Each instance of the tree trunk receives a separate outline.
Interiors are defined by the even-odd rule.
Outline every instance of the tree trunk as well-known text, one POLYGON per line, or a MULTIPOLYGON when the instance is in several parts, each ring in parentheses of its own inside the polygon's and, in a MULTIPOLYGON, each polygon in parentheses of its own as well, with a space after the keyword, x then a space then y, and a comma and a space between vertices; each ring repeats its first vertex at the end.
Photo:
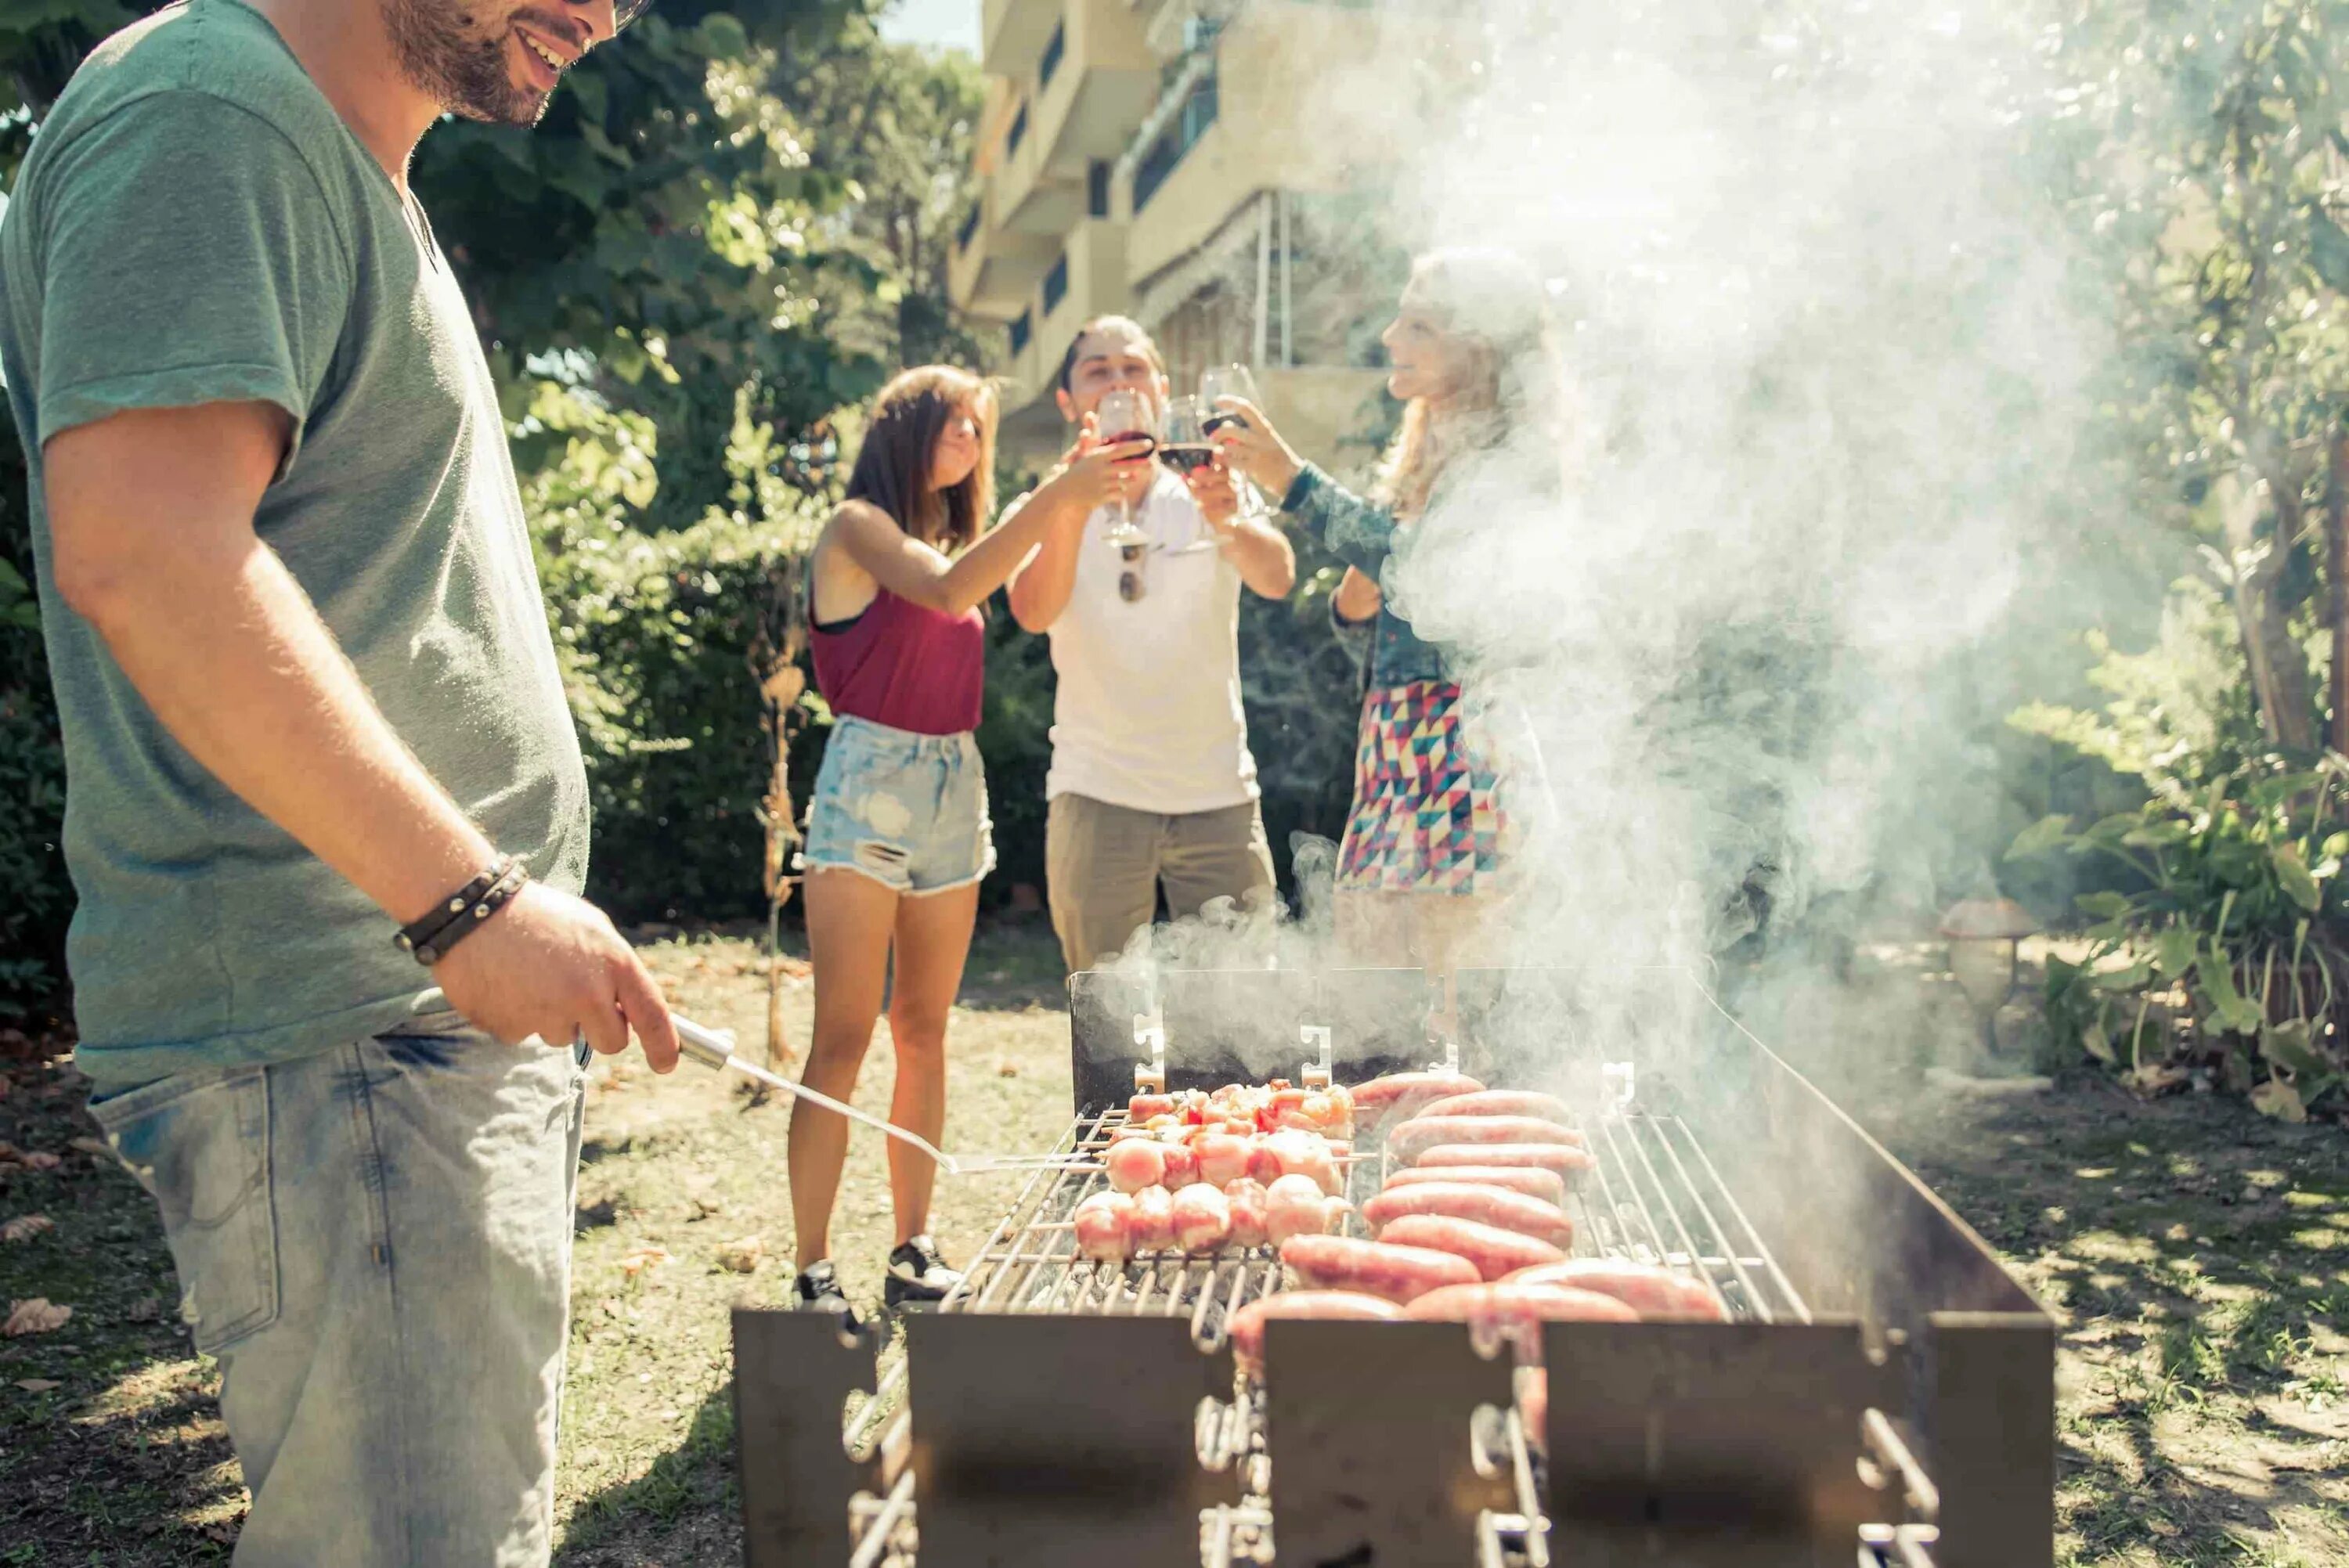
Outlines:
POLYGON ((2324 509, 2326 544, 2326 614, 2331 632, 2330 707, 2327 744, 2335 752, 2349 756, 2349 418, 2336 428, 2330 446, 2328 482, 2324 509))
POLYGON ((2260 540, 2257 527, 2268 486, 2247 469, 2221 474, 2216 487, 2229 557, 2234 576, 2232 595, 2265 734, 2271 742, 2289 749, 2308 751, 2316 746, 2312 710, 2311 674, 2302 651, 2293 642, 2280 597, 2286 552, 2281 537, 2260 540))

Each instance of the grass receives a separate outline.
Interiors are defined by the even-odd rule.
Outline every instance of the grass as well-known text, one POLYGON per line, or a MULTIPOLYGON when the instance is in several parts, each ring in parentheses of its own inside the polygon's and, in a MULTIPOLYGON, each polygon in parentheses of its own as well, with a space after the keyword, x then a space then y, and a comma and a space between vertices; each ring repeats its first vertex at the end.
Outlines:
MULTIPOLYGON (((2039 1099, 1995 1104, 1885 1099, 1870 1125, 1988 1238, 2066 1323, 2059 1375, 2059 1561, 2071 1568, 2334 1568, 2349 1554, 2349 1142, 2336 1128, 2286 1128, 2207 1097, 2143 1103, 2082 1074, 2039 1099)), ((726 1315, 736 1301, 779 1302, 788 1283, 791 1230, 781 1171, 786 1111, 692 1068, 665 1079, 623 1063, 598 1064, 580 1182, 570 1367, 557 1500, 563 1568, 680 1568, 738 1562, 726 1315), (754 1241, 764 1259, 747 1274, 727 1265, 754 1241)), ((43 1212, 57 1227, 27 1243, 0 1245, 0 1300, 40 1295, 77 1308, 64 1330, 0 1342, 0 1563, 172 1564, 224 1559, 244 1502, 213 1403, 214 1376, 170 1318, 175 1295, 150 1205, 124 1174, 69 1145, 91 1132, 68 1072, 18 1065, 0 1109, 0 1140, 66 1156, 57 1171, 0 1173, 0 1219, 43 1212), (26 1394, 25 1378, 60 1386, 26 1394)), ((1067 1040, 1055 953, 1038 926, 984 932, 952 1030, 950 1145, 971 1150, 1039 1148, 1069 1117, 1067 1040)), ((648 954, 685 1011, 734 1030, 754 1054, 764 1034, 764 982, 748 941, 707 936, 655 943, 648 954)), ((860 1305, 874 1306, 889 1224, 879 1139, 856 1134, 833 1247, 860 1305)), ((936 1226, 953 1253, 968 1256, 1009 1197, 1015 1177, 942 1184, 936 1226)), ((857 1099, 885 1107, 891 1076, 885 1028, 857 1099)), ((791 1038, 805 1039, 809 995, 802 981, 785 998, 791 1038)))

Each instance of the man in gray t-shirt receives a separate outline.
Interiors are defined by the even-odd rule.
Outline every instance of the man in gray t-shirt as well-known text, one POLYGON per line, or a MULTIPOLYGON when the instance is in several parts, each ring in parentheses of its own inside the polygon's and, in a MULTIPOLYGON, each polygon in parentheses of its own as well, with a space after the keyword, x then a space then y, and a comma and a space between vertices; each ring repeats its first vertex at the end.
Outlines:
POLYGON ((586 793, 490 373, 448 263, 404 178, 413 146, 440 114, 532 124, 568 64, 621 26, 611 0, 190 0, 117 35, 96 50, 41 127, 0 230, 0 372, 28 459, 37 583, 68 769, 64 850, 80 897, 67 947, 94 1115, 161 1207, 197 1346, 223 1361, 223 1410, 254 1496, 239 1563, 543 1563, 547 1551, 583 1059, 541 1042, 624 1050, 632 1031, 662 1071, 678 1050, 660 991, 601 913, 579 899, 587 853, 586 793))

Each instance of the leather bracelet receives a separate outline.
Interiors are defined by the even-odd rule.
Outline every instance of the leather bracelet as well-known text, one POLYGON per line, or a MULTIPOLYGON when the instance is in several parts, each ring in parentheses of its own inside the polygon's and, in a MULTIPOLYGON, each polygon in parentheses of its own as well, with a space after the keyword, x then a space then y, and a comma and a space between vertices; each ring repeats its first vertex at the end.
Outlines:
POLYGON ((398 950, 415 956, 437 942, 442 933, 466 916, 469 910, 480 903, 521 863, 512 856, 502 856, 495 863, 476 875, 460 889, 435 903, 430 910, 400 931, 393 940, 398 950))
POLYGON ((428 943, 417 946, 413 954, 419 964, 429 968, 439 962, 455 944, 479 927, 517 895, 528 880, 527 869, 519 860, 510 861, 506 871, 484 895, 441 928, 428 943))

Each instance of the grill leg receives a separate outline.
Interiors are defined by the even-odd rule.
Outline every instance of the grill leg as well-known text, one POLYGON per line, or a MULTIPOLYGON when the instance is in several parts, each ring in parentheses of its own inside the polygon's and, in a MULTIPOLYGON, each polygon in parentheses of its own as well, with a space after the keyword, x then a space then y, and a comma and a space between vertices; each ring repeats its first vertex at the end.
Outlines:
POLYGON ((2053 1562, 2055 1437, 2054 1403, 2054 1326, 2044 1316, 2020 1314, 1940 1313, 1930 1318, 1931 1455, 1927 1467, 1940 1492, 1940 1539, 1933 1554, 1939 1568, 2048 1568, 2053 1562))

